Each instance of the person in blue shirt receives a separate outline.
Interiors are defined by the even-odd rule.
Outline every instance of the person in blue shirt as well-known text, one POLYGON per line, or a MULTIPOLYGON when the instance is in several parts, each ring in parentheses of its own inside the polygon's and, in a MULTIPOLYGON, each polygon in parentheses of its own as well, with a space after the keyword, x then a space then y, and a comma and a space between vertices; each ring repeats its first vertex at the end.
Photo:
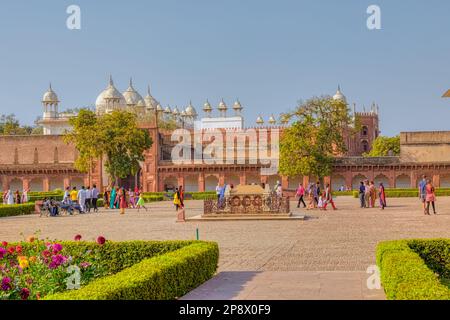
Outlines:
POLYGON ((422 179, 419 183, 418 189, 419 193, 419 198, 421 201, 422 202, 424 211, 426 210, 426 188, 427 182, 426 175, 422 175, 422 179))
POLYGON ((361 208, 365 208, 366 207, 365 200, 365 186, 363 181, 360 182, 359 191, 359 196, 361 208))

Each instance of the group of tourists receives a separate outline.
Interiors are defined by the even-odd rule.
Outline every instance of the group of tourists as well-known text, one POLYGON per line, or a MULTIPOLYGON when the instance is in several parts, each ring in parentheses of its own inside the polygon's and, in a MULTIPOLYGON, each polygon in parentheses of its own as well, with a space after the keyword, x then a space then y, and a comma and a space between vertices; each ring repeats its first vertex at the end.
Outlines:
POLYGON ((147 209, 145 205, 145 201, 143 197, 143 193, 136 186, 134 190, 130 188, 128 190, 123 187, 114 187, 106 190, 103 195, 104 201, 104 207, 111 209, 120 209, 120 214, 124 214, 126 208, 135 208, 139 210, 143 207, 147 212, 147 209))
POLYGON ((98 212, 97 204, 98 200, 99 192, 95 184, 92 187, 88 186, 87 187, 83 186, 78 190, 74 186, 71 191, 69 186, 66 189, 63 198, 63 204, 70 205, 74 205, 79 206, 80 213, 90 213, 92 208, 94 212, 98 212))
POLYGON ((424 214, 426 215, 430 215, 430 204, 431 204, 433 211, 434 214, 437 214, 435 205, 436 197, 435 192, 435 188, 431 180, 427 179, 426 175, 422 175, 422 179, 419 183, 419 197, 423 205, 424 214))
POLYGON ((379 206, 383 211, 387 205, 386 200, 386 195, 384 186, 382 182, 379 183, 378 191, 373 181, 366 180, 360 182, 359 191, 360 208, 376 208, 376 202, 377 196, 379 199, 379 206))
POLYGON ((21 195, 18 189, 14 192, 9 189, 7 191, 3 193, 3 204, 8 205, 12 205, 16 204, 27 203, 28 201, 28 195, 29 189, 25 189, 21 195))
POLYGON ((315 209, 323 210, 327 210, 328 203, 332 205, 333 210, 338 210, 334 202, 331 188, 330 184, 326 184, 324 190, 321 190, 320 182, 311 183, 305 188, 301 182, 296 191, 296 196, 298 199, 297 208, 299 208, 302 203, 304 208, 308 210, 315 209), (305 197, 307 197, 308 205, 305 202, 305 197))

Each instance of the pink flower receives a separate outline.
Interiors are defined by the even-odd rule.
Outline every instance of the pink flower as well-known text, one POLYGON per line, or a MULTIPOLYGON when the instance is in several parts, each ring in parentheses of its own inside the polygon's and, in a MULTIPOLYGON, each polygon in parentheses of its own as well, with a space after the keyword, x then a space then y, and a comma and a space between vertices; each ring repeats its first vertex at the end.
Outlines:
POLYGON ((61 251, 63 247, 62 246, 61 244, 57 243, 56 242, 53 246, 53 249, 54 253, 57 253, 61 251))
POLYGON ((2 280, 1 285, 1 289, 4 291, 10 290, 11 288, 11 279, 8 277, 4 277, 2 280))
POLYGON ((81 235, 77 234, 74 238, 75 241, 80 241, 82 237, 81 235))
POLYGON ((23 288, 20 293, 22 300, 27 300, 30 294, 30 290, 27 288, 23 288))
POLYGON ((17 245, 16 248, 16 252, 18 253, 22 253, 22 246, 21 245, 17 245))
POLYGON ((97 243, 101 245, 103 245, 106 241, 106 240, 103 236, 99 236, 97 239, 97 243))
POLYGON ((9 253, 12 254, 15 252, 15 248, 13 247, 9 247, 8 250, 9 253))
POLYGON ((0 247, 0 259, 1 259, 7 254, 7 250, 2 247, 0 247))
POLYGON ((54 256, 53 255, 51 263, 49 264, 49 268, 52 269, 54 269, 58 267, 67 261, 67 258, 61 255, 62 254, 58 254, 54 256))
POLYGON ((91 264, 88 262, 84 262, 80 263, 80 265, 81 268, 86 268, 90 266, 91 264))

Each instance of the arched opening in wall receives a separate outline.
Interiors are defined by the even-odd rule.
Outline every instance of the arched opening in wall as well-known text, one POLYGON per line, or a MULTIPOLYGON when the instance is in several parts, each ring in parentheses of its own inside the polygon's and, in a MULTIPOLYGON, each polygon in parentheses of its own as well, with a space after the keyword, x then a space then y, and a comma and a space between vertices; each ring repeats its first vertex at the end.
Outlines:
POLYGON ((177 186, 178 183, 178 179, 177 178, 173 176, 171 176, 164 178, 163 183, 164 192, 165 191, 174 191, 177 186))
POLYGON ((231 183, 234 187, 240 184, 240 177, 237 175, 236 175, 230 174, 232 175, 227 175, 225 178, 225 183, 229 185, 231 185, 231 183))
POLYGON ((299 184, 303 182, 303 177, 301 176, 296 176, 294 177, 288 177, 288 189, 296 190, 298 188, 299 184))
POLYGON ((64 180, 61 178, 54 177, 54 178, 49 179, 49 191, 53 191, 57 189, 62 190, 64 190, 64 180))
POLYGON ((357 174, 359 175, 354 176, 352 180, 352 189, 354 190, 358 190, 360 185, 360 182, 363 181, 367 180, 367 177, 361 174, 357 174))
POLYGON ((271 190, 274 190, 275 186, 276 186, 277 182, 281 183, 281 179, 279 175, 272 175, 271 177, 270 175, 267 181, 271 190))
POLYGON ((366 126, 362 126, 361 131, 361 135, 363 136, 367 136, 368 134, 368 127, 366 126))
POLYGON ((341 175, 337 174, 338 175, 332 175, 331 178, 331 186, 332 190, 338 191, 341 190, 342 186, 343 187, 345 191, 346 188, 345 183, 345 177, 341 175))
POLYGON ((188 192, 198 192, 198 175, 190 175, 186 177, 185 178, 185 182, 184 180, 185 186, 185 191, 188 192))
POLYGON ((247 174, 246 177, 246 184, 248 185, 252 185, 252 184, 256 185, 260 185, 261 183, 261 176, 253 173, 251 174, 247 174))
POLYGON ((212 175, 210 175, 205 178, 205 191, 215 191, 216 189, 217 183, 218 185, 219 180, 216 176, 212 175))
POLYGON ((30 191, 33 192, 39 192, 43 191, 43 179, 41 178, 35 178, 30 181, 30 191))
POLYGON ((76 187, 78 191, 80 188, 81 190, 81 188, 84 184, 84 180, 81 178, 73 178, 72 180, 71 178, 70 185, 70 189, 73 189, 73 187, 76 187))
POLYGON ((18 178, 14 178, 10 183, 9 185, 9 189, 13 192, 17 191, 17 190, 21 192, 23 191, 23 182, 22 180, 18 178))
POLYGON ((362 140, 362 142, 361 143, 363 152, 368 152, 369 150, 369 144, 367 140, 362 140))
POLYGON ((383 185, 385 188, 389 188, 391 187, 390 185, 389 178, 386 176, 382 174, 380 174, 376 176, 374 182, 376 187, 378 187, 380 183, 383 183, 383 185))
POLYGON ((396 188, 400 189, 403 188, 411 188, 411 181, 410 176, 406 175, 407 174, 402 174, 397 177, 395 181, 396 181, 395 184, 396 188))
POLYGON ((450 188, 450 174, 448 174, 446 175, 440 176, 440 188, 450 188))

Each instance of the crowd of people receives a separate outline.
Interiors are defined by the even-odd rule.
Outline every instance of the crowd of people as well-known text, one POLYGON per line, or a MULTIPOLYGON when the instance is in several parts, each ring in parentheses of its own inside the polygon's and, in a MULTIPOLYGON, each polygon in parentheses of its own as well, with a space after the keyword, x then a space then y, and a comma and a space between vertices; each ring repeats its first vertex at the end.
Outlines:
POLYGON ((120 214, 124 214, 126 208, 135 208, 139 210, 143 207, 147 212, 147 210, 143 196, 143 193, 136 186, 134 190, 130 188, 128 190, 123 187, 114 187, 106 190, 103 195, 104 203, 104 208, 115 209, 120 209, 120 214))
POLYGON ((359 192, 360 208, 376 208, 376 199, 379 198, 379 206, 383 211, 387 205, 386 201, 386 197, 385 188, 381 181, 379 184, 378 190, 373 181, 364 180, 366 181, 360 181, 359 192))
POLYGON ((21 195, 18 189, 14 192, 9 189, 7 191, 3 193, 3 204, 8 205, 26 203, 29 201, 28 196, 29 189, 25 189, 21 195))
POLYGON ((315 209, 323 210, 327 210, 328 203, 332 205, 333 210, 337 210, 336 206, 333 199, 332 190, 330 184, 326 184, 324 190, 321 190, 320 181, 315 183, 311 183, 305 188, 301 182, 296 191, 296 196, 298 199, 297 208, 300 208, 301 205, 308 210, 315 209), (305 197, 307 198, 308 204, 305 203, 305 197))

